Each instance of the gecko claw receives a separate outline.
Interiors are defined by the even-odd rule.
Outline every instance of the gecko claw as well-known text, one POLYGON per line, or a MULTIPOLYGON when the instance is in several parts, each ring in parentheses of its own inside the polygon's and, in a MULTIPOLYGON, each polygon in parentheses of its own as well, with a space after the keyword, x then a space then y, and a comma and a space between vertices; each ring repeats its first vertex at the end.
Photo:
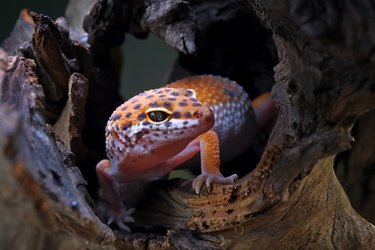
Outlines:
POLYGON ((224 177, 221 175, 205 174, 201 174, 195 178, 192 184, 194 191, 195 189, 196 194, 200 194, 200 190, 204 182, 205 182, 207 187, 210 187, 212 183, 223 185, 229 184, 233 184, 238 178, 239 177, 235 174, 232 175, 228 177, 224 177))
POLYGON ((128 223, 134 223, 135 221, 133 217, 131 216, 134 212, 135 210, 136 209, 132 208, 126 211, 125 210, 122 212, 117 214, 113 213, 109 218, 107 224, 109 225, 113 223, 115 223, 120 229, 125 231, 127 232, 131 232, 131 229, 125 224, 128 223))

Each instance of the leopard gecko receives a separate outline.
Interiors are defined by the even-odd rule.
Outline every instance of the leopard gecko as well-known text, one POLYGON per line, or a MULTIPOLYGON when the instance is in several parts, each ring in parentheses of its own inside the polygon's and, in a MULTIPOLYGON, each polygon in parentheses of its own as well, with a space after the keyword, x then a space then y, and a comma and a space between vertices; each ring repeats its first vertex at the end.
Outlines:
POLYGON ((201 75, 184 78, 160 88, 148 90, 126 101, 113 112, 108 121, 106 128, 106 147, 108 159, 104 159, 97 164, 96 170, 103 193, 104 198, 109 205, 110 213, 108 224, 115 222, 122 230, 131 231, 127 224, 134 221, 132 217, 133 209, 126 210, 121 200, 118 183, 156 179, 164 176, 177 167, 195 156, 200 154, 200 162, 201 174, 196 177, 192 184, 194 190, 198 193, 203 185, 209 186, 213 183, 218 184, 232 184, 238 178, 236 174, 226 177, 220 173, 220 162, 226 161, 240 154, 250 146, 257 127, 261 126, 268 119, 265 110, 269 110, 273 104, 269 94, 263 95, 251 102, 247 94, 239 84, 226 78, 212 75, 201 75))

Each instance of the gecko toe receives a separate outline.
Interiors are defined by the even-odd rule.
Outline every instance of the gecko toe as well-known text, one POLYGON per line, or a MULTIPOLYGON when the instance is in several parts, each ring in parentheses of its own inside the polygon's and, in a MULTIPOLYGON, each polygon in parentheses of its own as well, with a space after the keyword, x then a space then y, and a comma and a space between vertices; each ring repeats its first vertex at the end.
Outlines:
POLYGON ((121 221, 117 221, 116 223, 120 229, 126 232, 131 232, 131 230, 124 222, 120 220, 121 221))
POLYGON ((238 178, 239 177, 235 174, 232 175, 228 177, 219 176, 215 175, 210 175, 206 180, 206 186, 209 187, 214 183, 217 184, 225 185, 226 184, 233 184, 238 178))
POLYGON ((130 223, 134 223, 135 221, 133 217, 131 215, 134 213, 135 209, 133 208, 126 211, 122 211, 121 213, 116 213, 118 214, 113 213, 109 218, 107 224, 109 225, 113 223, 114 223, 122 230, 127 232, 131 232, 131 229, 125 224, 130 223))
POLYGON ((194 191, 195 189, 196 194, 199 194, 200 192, 200 190, 203 184, 206 180, 205 176, 204 175, 201 175, 197 176, 194 180, 192 184, 194 191))
POLYGON ((228 177, 223 177, 222 175, 206 174, 201 174, 194 179, 193 184, 193 188, 198 195, 200 192, 200 190, 204 182, 205 182, 207 187, 210 187, 213 183, 221 185, 232 184, 238 179, 238 175, 234 174, 228 177))

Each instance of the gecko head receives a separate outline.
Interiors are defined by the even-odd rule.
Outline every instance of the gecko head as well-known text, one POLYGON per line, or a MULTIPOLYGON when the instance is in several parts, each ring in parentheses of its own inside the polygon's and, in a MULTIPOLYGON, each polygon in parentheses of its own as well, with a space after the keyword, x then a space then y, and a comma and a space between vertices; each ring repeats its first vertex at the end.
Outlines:
MULTIPOLYGON (((209 130, 214 124, 214 114, 210 108, 196 99, 194 91, 189 89, 175 88, 162 88, 147 91, 130 99, 115 110, 108 122, 106 130, 107 144, 107 151, 116 151, 116 154, 125 154, 129 153, 138 154, 149 154, 163 148, 172 155, 177 153, 183 149, 187 144, 201 134, 209 130)), ((171 157, 167 155, 164 157, 171 157)))

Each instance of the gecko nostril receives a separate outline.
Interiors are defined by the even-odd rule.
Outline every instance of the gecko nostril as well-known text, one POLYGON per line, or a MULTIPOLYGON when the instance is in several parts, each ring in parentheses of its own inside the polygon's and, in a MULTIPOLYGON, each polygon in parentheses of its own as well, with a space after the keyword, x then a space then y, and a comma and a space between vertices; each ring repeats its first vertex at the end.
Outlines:
POLYGON ((203 115, 204 114, 200 111, 195 111, 193 114, 194 118, 197 118, 198 119, 202 117, 203 115))

